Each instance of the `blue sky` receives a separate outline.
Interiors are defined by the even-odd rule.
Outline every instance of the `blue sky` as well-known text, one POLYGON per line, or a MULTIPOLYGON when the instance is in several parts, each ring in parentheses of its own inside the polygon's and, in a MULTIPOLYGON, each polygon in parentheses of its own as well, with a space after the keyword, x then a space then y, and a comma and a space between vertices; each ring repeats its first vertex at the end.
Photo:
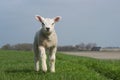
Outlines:
POLYGON ((119 36, 120 30, 120 0, 1 0, 0 3, 0 47, 5 44, 7 43, 11 44, 24 43, 32 43, 34 38, 35 32, 40 29, 40 24, 39 22, 35 20, 34 16, 38 14, 44 17, 54 18, 56 16, 61 16, 62 20, 58 23, 56 24, 55 28, 58 35, 59 43, 59 45, 73 45, 78 44, 83 42, 86 43, 95 43, 99 46, 107 47, 108 46, 115 46, 113 47, 119 46, 120 48, 120 34, 119 36))

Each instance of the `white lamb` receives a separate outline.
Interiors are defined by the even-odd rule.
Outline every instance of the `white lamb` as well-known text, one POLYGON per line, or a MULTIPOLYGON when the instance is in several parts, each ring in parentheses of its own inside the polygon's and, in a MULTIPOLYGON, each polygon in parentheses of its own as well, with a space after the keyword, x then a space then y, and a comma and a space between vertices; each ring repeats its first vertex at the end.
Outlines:
POLYGON ((40 16, 36 15, 38 16, 35 16, 36 19, 41 22, 42 28, 36 33, 33 45, 34 54, 35 68, 36 71, 39 71, 39 60, 41 57, 42 68, 43 72, 46 72, 47 71, 47 67, 46 60, 47 59, 46 52, 45 50, 48 49, 49 51, 49 56, 50 62, 49 60, 50 66, 50 70, 51 72, 55 72, 55 60, 56 56, 55 53, 56 55, 57 45, 57 36, 55 31, 54 28, 55 23, 59 21, 61 18, 62 17, 58 16, 52 19, 48 18, 44 18, 40 16))

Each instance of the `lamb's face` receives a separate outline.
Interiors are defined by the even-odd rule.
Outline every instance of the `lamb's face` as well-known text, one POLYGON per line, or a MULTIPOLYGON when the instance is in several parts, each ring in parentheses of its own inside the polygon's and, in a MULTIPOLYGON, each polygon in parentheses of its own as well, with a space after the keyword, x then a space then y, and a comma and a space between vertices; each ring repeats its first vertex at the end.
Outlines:
POLYGON ((53 19, 52 19, 47 18, 43 20, 42 25, 42 29, 44 32, 49 34, 53 32, 54 31, 54 27, 55 23, 53 19))
POLYGON ((39 21, 41 22, 42 26, 42 31, 46 34, 52 34, 50 33, 54 32, 54 27, 55 23, 59 21, 61 17, 58 16, 58 17, 52 19, 48 18, 44 18, 40 16, 36 16, 35 18, 39 21))

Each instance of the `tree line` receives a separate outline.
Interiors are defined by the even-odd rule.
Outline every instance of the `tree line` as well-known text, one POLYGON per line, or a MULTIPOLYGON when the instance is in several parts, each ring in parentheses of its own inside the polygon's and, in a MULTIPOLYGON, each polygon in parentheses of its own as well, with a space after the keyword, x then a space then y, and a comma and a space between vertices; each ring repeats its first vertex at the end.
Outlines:
POLYGON ((100 51, 101 47, 98 47, 96 43, 92 43, 84 44, 86 43, 82 43, 75 45, 63 46, 59 46, 58 49, 60 51, 100 51))
MULTIPOLYGON (((58 46, 58 51, 99 51, 101 47, 98 47, 96 43, 89 43, 87 44, 83 43, 79 43, 81 44, 74 45, 62 46, 58 46)), ((22 44, 9 45, 11 44, 6 44, 1 47, 1 49, 6 50, 21 50, 28 51, 32 51, 33 46, 32 45, 31 43, 20 43, 22 44)))
POLYGON ((21 43, 21 44, 9 45, 11 44, 6 44, 1 47, 1 49, 6 50, 17 50, 30 51, 32 50, 32 44, 30 43, 21 43))

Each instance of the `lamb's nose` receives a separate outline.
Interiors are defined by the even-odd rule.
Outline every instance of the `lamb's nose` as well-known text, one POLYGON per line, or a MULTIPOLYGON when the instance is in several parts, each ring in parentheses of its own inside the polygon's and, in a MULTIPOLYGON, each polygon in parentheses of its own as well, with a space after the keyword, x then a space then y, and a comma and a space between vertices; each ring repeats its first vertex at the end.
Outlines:
POLYGON ((51 28, 46 28, 47 31, 51 30, 49 29, 51 28))

